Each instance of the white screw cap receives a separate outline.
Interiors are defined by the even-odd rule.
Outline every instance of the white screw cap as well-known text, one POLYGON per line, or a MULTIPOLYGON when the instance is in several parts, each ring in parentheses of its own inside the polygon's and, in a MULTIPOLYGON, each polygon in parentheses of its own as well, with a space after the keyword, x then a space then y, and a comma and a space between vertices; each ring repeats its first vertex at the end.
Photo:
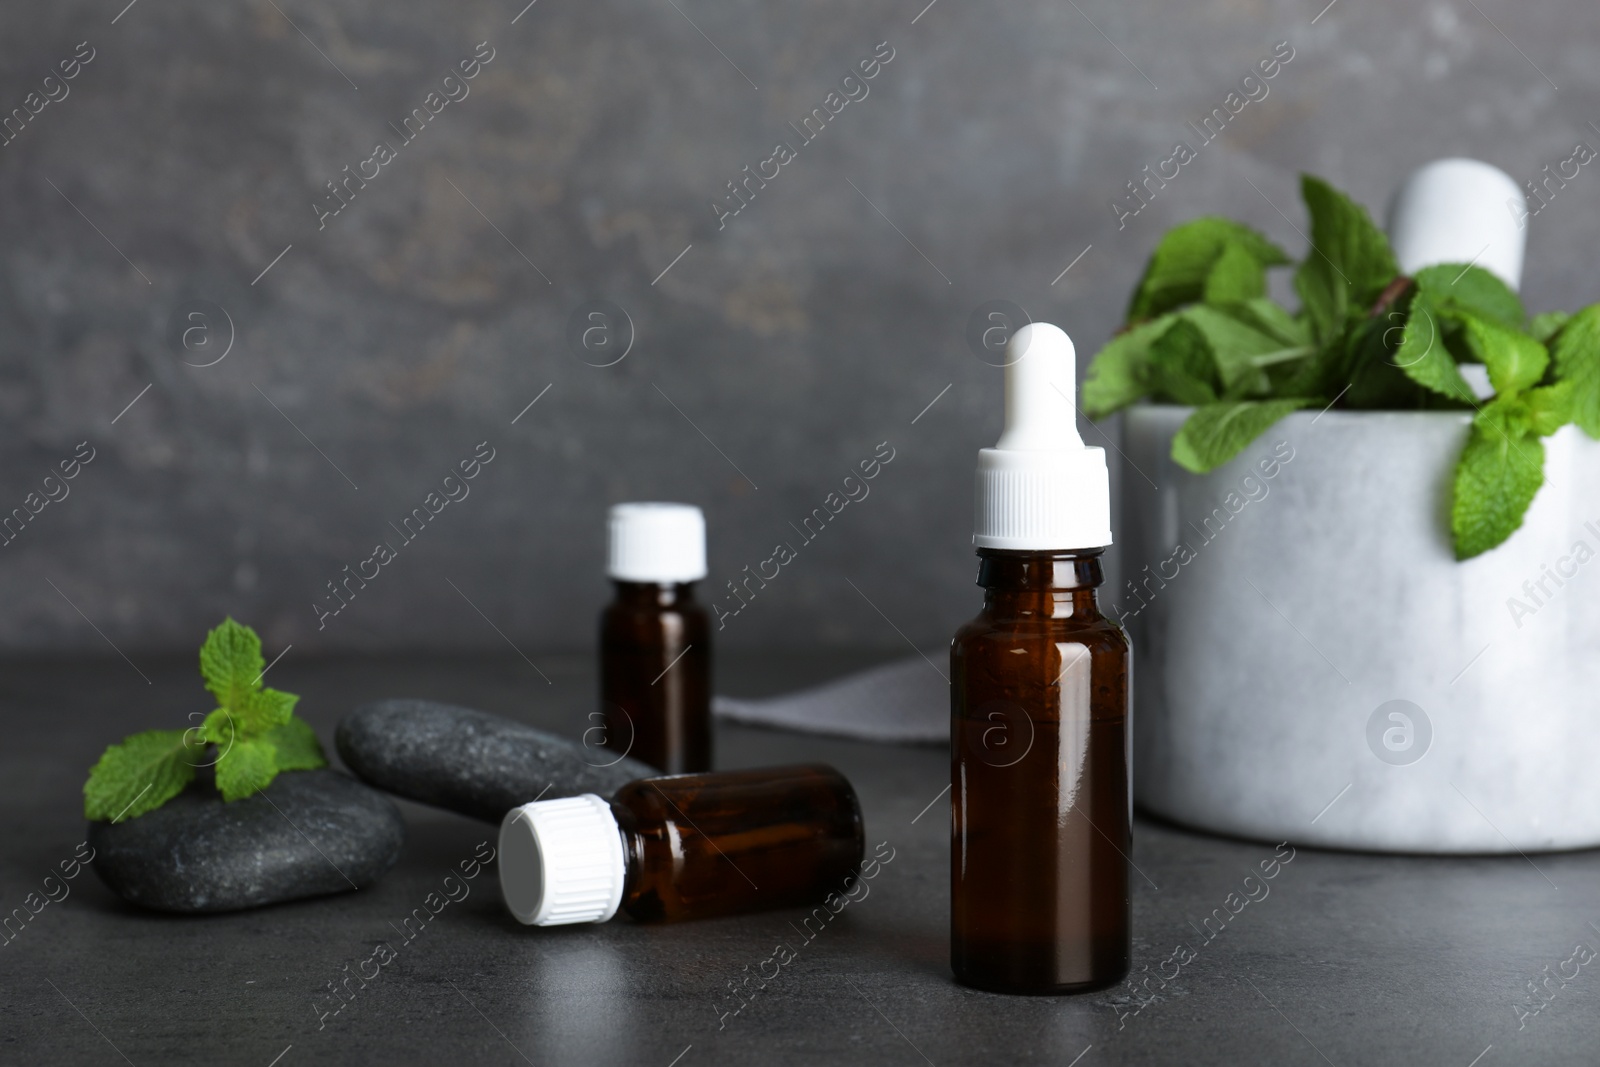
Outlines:
POLYGON ((980 450, 976 480, 976 520, 973 544, 979 548, 1014 550, 1063 550, 1102 547, 1112 543, 1108 471, 1103 448, 1085 446, 1076 428, 1075 348, 1062 329, 1047 323, 1033 323, 1016 330, 1007 345, 1005 372, 1005 427, 995 447, 980 450))
POLYGON ((1490 164, 1464 157, 1433 161, 1415 170, 1397 191, 1390 205, 1388 232, 1401 272, 1410 276, 1423 268, 1446 263, 1474 264, 1495 274, 1514 290, 1519 288, 1525 252, 1527 208, 1523 192, 1510 176, 1490 164))
POLYGON ((609 513, 608 576, 621 581, 666 583, 695 581, 707 575, 705 518, 700 508, 688 504, 649 502, 614 504, 609 513))
POLYGON ((621 901, 626 867, 618 825, 607 801, 591 793, 575 797, 529 803, 509 811, 503 820, 499 835, 498 870, 502 894, 509 910, 521 923, 541 926, 606 921, 613 917, 621 901))

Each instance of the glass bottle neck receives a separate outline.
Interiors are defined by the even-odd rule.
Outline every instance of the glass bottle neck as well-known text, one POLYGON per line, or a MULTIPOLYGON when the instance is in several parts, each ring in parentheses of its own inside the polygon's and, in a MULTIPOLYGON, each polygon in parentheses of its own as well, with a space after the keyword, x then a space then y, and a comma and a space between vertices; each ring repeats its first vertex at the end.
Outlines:
POLYGON ((626 902, 637 888, 644 859, 644 843, 635 826, 632 813, 612 798, 610 804, 621 843, 624 866, 622 900, 626 902))
POLYGON ((673 607, 694 601, 694 582, 672 583, 660 583, 613 580, 617 603, 638 607, 673 607))
POLYGON ((1040 612, 1053 616, 1068 616, 1096 610, 1095 589, 1103 583, 1102 548, 1068 551, 1026 551, 978 549, 979 565, 977 584, 985 588, 985 608, 1011 610, 1029 614, 1040 612))

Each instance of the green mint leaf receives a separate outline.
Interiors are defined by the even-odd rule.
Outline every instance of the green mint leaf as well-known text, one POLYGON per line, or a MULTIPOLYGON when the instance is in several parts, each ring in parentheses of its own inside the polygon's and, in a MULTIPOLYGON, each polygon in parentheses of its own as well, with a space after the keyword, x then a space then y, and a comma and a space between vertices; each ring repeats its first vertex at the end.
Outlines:
POLYGON ((1542 344, 1518 330, 1505 327, 1473 315, 1468 315, 1463 318, 1462 338, 1472 355, 1487 366, 1490 380, 1498 394, 1515 394, 1538 383, 1549 365, 1550 355, 1542 344))
POLYGON ((1224 392, 1231 397, 1266 391, 1270 384, 1268 378, 1257 362, 1257 358, 1282 352, 1283 346, 1276 338, 1257 329, 1240 318, 1232 309, 1216 308, 1204 305, 1195 305, 1178 313, 1180 318, 1196 327, 1206 340, 1219 374, 1224 392))
POLYGON ((1571 383, 1571 419, 1592 438, 1600 438, 1600 303, 1581 309, 1564 324, 1554 338, 1551 349, 1558 379, 1571 383))
POLYGON ((275 761, 278 771, 310 770, 327 766, 328 762, 321 745, 313 729, 302 719, 295 717, 269 731, 264 738, 275 749, 275 761))
POLYGON ((230 617, 209 633, 200 651, 200 668, 205 685, 222 707, 237 711, 243 708, 248 695, 256 689, 265 666, 258 637, 253 630, 237 623, 230 617))
POLYGON ((1173 442, 1172 457, 1178 464, 1195 473, 1205 473, 1218 467, 1234 457, 1263 432, 1287 414, 1318 402, 1307 397, 1261 401, 1228 401, 1200 407, 1184 422, 1173 442))
POLYGON ((1341 334, 1349 311, 1349 300, 1347 290, 1332 271, 1325 265, 1314 267, 1309 257, 1297 271, 1293 283, 1314 339, 1318 344, 1330 347, 1341 334))
POLYGON ((1493 430, 1513 440, 1530 433, 1548 437, 1572 420, 1573 382, 1559 382, 1553 385, 1537 387, 1525 392, 1497 397, 1480 410, 1478 418, 1486 431, 1493 430))
POLYGON ((201 725, 201 739, 206 743, 215 744, 222 748, 231 744, 237 731, 233 717, 227 709, 219 708, 209 713, 201 725))
POLYGON ((1302 195, 1311 217, 1310 248, 1296 275, 1295 285, 1319 343, 1326 344, 1343 331, 1346 318, 1365 313, 1399 272, 1386 236, 1372 221, 1365 209, 1321 179, 1302 175, 1302 195))
POLYGON ((1418 290, 1428 298, 1431 306, 1447 317, 1458 310, 1515 330, 1522 330, 1527 315, 1519 296, 1497 276, 1481 267, 1461 264, 1447 264, 1429 267, 1417 272, 1414 279, 1418 290))
POLYGON ((178 794, 194 778, 196 761, 203 745, 186 730, 155 730, 132 735, 119 744, 108 747, 92 769, 83 789, 86 818, 93 821, 120 821, 141 815, 160 806, 178 794))
POLYGON ((1266 266, 1239 243, 1229 240, 1211 267, 1203 285, 1202 300, 1206 304, 1223 305, 1263 297, 1266 290, 1266 266))
MULTIPOLYGON (((1389 360, 1410 380, 1442 396, 1467 403, 1475 403, 1475 394, 1462 376, 1453 357, 1445 344, 1444 327, 1427 293, 1419 289, 1412 299, 1408 315, 1403 316, 1403 326, 1390 326, 1384 330, 1385 339, 1391 343, 1398 338, 1398 344, 1389 360)), ((1391 321, 1401 318, 1401 313, 1390 312, 1391 321)))
MULTIPOLYGON (((1202 217, 1175 227, 1166 234, 1152 255, 1128 308, 1128 322, 1135 322, 1202 299, 1214 267, 1232 244, 1263 268, 1290 262, 1286 254, 1259 232, 1234 221, 1217 217, 1202 217)), ((1236 282, 1240 263, 1236 254, 1227 272, 1236 282)))
POLYGON ((1180 318, 1150 346, 1147 376, 1149 391, 1154 399, 1185 405, 1202 405, 1217 400, 1216 368, 1210 347, 1204 334, 1191 322, 1180 318))
POLYGON ((1386 235, 1372 220, 1366 209, 1324 181, 1310 175, 1302 175, 1302 195, 1311 218, 1311 241, 1313 245, 1307 259, 1326 263, 1348 288, 1351 300, 1362 309, 1368 308, 1400 273, 1386 235))
POLYGON ((1309 324, 1292 316, 1288 311, 1269 298, 1261 297, 1245 300, 1221 309, 1245 325, 1274 339, 1283 348, 1309 347, 1313 343, 1309 324))
POLYGON ((267 687, 248 694, 243 707, 237 711, 238 728, 248 736, 256 737, 288 721, 299 699, 298 695, 282 692, 267 687))
POLYGON ((1490 404, 1476 419, 1455 470, 1451 509, 1451 525, 1456 559, 1465 560, 1500 545, 1515 532, 1543 481, 1544 448, 1541 440, 1531 431, 1503 425, 1509 420, 1489 415, 1490 404))
POLYGON ((1535 315, 1530 322, 1528 331, 1535 339, 1548 346, 1557 332, 1561 330, 1572 317, 1569 313, 1561 311, 1551 311, 1535 315))
POLYGON ((1175 316, 1163 315, 1151 321, 1134 326, 1115 336, 1096 353, 1090 365, 1081 394, 1081 404, 1086 414, 1093 419, 1103 418, 1141 399, 1147 394, 1146 369, 1150 346, 1175 320, 1175 316))
POLYGON ((221 755, 215 766, 216 785, 224 800, 229 802, 244 798, 262 790, 273 781, 277 774, 276 751, 272 743, 264 739, 237 739, 229 750, 221 755))
POLYGON ((1534 388, 1522 394, 1517 399, 1523 403, 1527 411, 1526 422, 1533 432, 1541 436, 1549 436, 1565 425, 1573 421, 1573 382, 1565 381, 1553 385, 1534 388))
POLYGON ((1496 397, 1484 405, 1474 417, 1474 424, 1504 441, 1513 442, 1522 436, 1533 432, 1533 421, 1529 406, 1522 396, 1496 397))

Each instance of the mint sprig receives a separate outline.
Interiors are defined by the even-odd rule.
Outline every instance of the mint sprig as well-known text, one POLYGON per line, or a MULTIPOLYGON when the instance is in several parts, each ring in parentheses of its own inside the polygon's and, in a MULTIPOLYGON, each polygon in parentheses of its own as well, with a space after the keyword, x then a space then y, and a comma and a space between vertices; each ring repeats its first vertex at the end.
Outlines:
POLYGON ((199 656, 202 679, 219 706, 206 716, 201 726, 185 730, 154 730, 136 734, 106 749, 84 785, 86 819, 119 822, 154 810, 182 792, 194 780, 198 766, 214 766, 215 782, 225 801, 237 800, 265 789, 280 771, 314 769, 328 765, 322 748, 310 726, 293 714, 299 696, 261 686, 264 664, 259 637, 253 630, 229 618, 208 634, 199 656))
POLYGON ((1126 327, 1095 356, 1082 392, 1085 411, 1102 418, 1142 399, 1196 408, 1174 439, 1171 456, 1185 468, 1200 474, 1225 464, 1284 415, 1301 408, 1338 406, 1350 410, 1458 410, 1475 414, 1452 480, 1450 523, 1456 558, 1467 559, 1503 543, 1518 527, 1543 481, 1544 438, 1571 421, 1600 440, 1600 303, 1573 314, 1546 312, 1529 320, 1519 297, 1493 273, 1473 265, 1445 263, 1402 277, 1387 239, 1361 205, 1317 177, 1302 176, 1312 246, 1293 276, 1301 307, 1293 313, 1266 296, 1266 272, 1292 262, 1270 239, 1243 224, 1210 216, 1174 227, 1158 244, 1130 301, 1126 327), (1461 364, 1482 364, 1496 393, 1480 402, 1461 371, 1461 364))

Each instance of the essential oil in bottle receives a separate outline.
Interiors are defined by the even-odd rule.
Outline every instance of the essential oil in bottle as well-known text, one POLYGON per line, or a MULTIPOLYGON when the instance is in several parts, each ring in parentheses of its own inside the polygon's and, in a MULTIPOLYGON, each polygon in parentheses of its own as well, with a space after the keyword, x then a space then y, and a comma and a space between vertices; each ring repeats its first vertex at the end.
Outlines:
POLYGON ((610 508, 608 573, 615 585, 615 597, 602 614, 600 629, 600 697, 605 747, 674 774, 711 770, 712 756, 710 619, 706 609, 694 599, 694 582, 706 575, 705 521, 699 507, 669 503, 624 503, 610 508))
POLYGON ((976 544, 984 609, 955 635, 951 650, 952 746, 952 970, 963 984, 998 992, 1044 994, 1085 991, 1113 985, 1128 973, 1131 956, 1131 800, 1128 743, 1130 650, 1126 636, 1096 605, 1103 547, 1110 544, 1108 475, 1103 449, 1085 447, 1075 426, 1074 349, 1065 332, 1039 322, 1018 329, 1007 347, 1004 430, 995 447, 981 450, 977 473, 976 544))
POLYGON ((863 859, 864 827, 858 800, 850 782, 830 766, 814 764, 638 779, 621 787, 609 801, 593 794, 525 804, 506 814, 499 835, 498 870, 505 903, 518 920, 531 926, 608 921, 619 908, 637 921, 675 921, 811 903, 844 889, 863 859))

